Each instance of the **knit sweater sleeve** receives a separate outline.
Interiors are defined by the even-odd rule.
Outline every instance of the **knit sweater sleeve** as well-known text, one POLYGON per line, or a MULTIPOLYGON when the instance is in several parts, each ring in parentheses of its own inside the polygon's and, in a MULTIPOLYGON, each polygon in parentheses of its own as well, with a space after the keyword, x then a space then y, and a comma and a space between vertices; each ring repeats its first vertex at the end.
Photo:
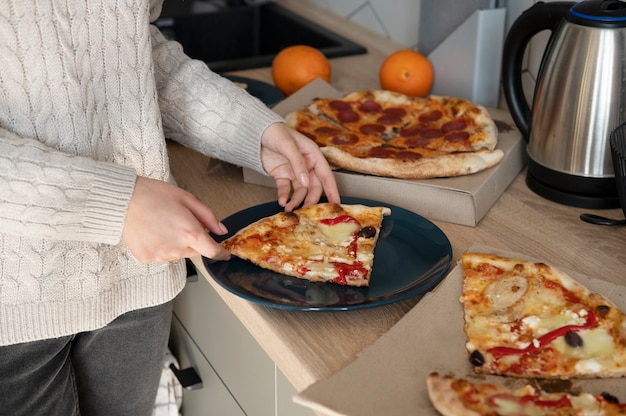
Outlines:
POLYGON ((191 59, 185 55, 180 44, 166 40, 154 25, 152 29, 153 54, 155 62, 155 74, 164 129, 166 137, 177 141, 184 145, 221 160, 263 172, 260 157, 260 141, 262 133, 270 124, 285 121, 260 101, 250 95, 243 89, 210 70, 204 62, 191 59))
POLYGON ((25 138, 0 128, 0 227, 5 234, 54 240, 80 241, 109 244, 119 243, 128 204, 133 192, 136 176, 134 170, 130 168, 63 153, 52 149, 36 140, 25 138))

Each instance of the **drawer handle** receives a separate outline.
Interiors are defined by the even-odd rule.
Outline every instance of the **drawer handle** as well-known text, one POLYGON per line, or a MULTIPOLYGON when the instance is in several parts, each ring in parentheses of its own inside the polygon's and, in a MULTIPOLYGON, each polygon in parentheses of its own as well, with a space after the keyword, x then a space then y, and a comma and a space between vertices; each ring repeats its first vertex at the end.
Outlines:
POLYGON ((187 283, 196 282, 198 281, 198 272, 195 266, 192 261, 188 258, 185 258, 185 262, 187 271, 187 283))
POLYGON ((178 369, 172 362, 169 367, 172 371, 178 380, 185 389, 194 390, 199 389, 203 387, 202 380, 198 374, 193 367, 182 369, 178 369))

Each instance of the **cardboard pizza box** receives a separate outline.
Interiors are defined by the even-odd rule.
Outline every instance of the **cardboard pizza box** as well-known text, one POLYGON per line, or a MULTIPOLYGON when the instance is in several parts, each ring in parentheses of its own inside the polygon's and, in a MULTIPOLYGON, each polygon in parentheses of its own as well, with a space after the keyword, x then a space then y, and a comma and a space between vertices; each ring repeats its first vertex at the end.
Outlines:
MULTIPOLYGON (((314 383, 294 397, 294 401, 323 415, 344 416, 404 416, 408 415, 435 416, 440 415, 433 407, 427 394, 426 377, 432 371, 462 377, 474 382, 499 384, 511 388, 518 388, 529 381, 525 379, 488 375, 477 375, 470 364, 465 346, 463 307, 459 300, 462 292, 463 280, 463 267, 459 263, 434 290, 428 293, 402 318, 386 333, 359 354, 353 362, 329 377, 314 383), (447 313, 440 313, 443 305, 447 313)), ((626 383, 624 378, 603 379, 573 379, 563 384, 571 391, 585 391, 595 394, 608 392, 623 400, 626 383)), ((612 300, 622 310, 626 310, 626 286, 612 283, 571 272, 554 264, 580 283, 612 300)), ((521 254, 504 251, 477 243, 468 250, 530 260, 537 260, 521 254)))
MULTIPOLYGON (((419 180, 396 179, 363 174, 340 169, 334 172, 340 192, 344 196, 350 196, 371 199, 405 208, 429 219, 438 220, 471 226, 476 226, 495 202, 525 166, 525 142, 506 110, 496 109, 488 109, 495 121, 499 130, 497 147, 504 151, 504 159, 497 165, 487 170, 471 175, 449 178, 439 178, 419 180)), ((284 116, 309 104, 314 97, 338 97, 344 94, 321 79, 317 79, 275 106, 274 111, 284 116)), ((275 187, 273 179, 248 169, 243 168, 244 181, 251 183, 275 187)))

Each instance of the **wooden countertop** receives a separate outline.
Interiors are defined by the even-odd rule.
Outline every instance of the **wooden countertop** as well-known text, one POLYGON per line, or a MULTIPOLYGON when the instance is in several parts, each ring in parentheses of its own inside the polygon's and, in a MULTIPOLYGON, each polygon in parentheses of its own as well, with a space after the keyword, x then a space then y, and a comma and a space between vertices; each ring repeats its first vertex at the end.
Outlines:
MULTIPOLYGON (((622 284, 626 283, 626 227, 610 227, 587 224, 578 218, 582 212, 593 212, 614 218, 624 217, 620 209, 592 210, 570 207, 545 200, 526 187, 524 170, 516 179, 475 228, 437 221, 433 221, 447 234, 453 248, 453 264, 475 242, 544 259, 557 266, 622 284)), ((339 370, 355 359, 358 353, 381 336, 419 301, 415 298, 376 308, 346 312, 293 312, 262 307, 230 294, 213 281, 197 258, 194 263, 271 358, 299 391, 339 370)), ((275 189, 244 183, 240 168, 209 158, 172 142, 169 146, 172 172, 181 187, 191 192, 223 218, 243 209, 276 199, 275 189)), ((301 0, 276 0, 281 4, 314 20, 364 44, 369 52, 365 55, 332 59, 333 74, 332 85, 339 90, 346 91, 378 87, 377 70, 386 54, 403 46, 301 0)), ((235 72, 235 73, 272 83, 269 68, 235 72)))

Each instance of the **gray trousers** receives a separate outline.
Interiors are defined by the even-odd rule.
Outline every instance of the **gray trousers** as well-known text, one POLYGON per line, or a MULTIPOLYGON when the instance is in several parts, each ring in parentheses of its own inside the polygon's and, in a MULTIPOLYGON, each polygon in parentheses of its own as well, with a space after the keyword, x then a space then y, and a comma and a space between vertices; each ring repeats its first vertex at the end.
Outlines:
POLYGON ((130 312, 121 316, 102 329, 60 338, 0 347, 0 415, 25 416, 49 415, 54 416, 150 416, 154 405, 167 346, 172 314, 172 302, 163 305, 130 312))

